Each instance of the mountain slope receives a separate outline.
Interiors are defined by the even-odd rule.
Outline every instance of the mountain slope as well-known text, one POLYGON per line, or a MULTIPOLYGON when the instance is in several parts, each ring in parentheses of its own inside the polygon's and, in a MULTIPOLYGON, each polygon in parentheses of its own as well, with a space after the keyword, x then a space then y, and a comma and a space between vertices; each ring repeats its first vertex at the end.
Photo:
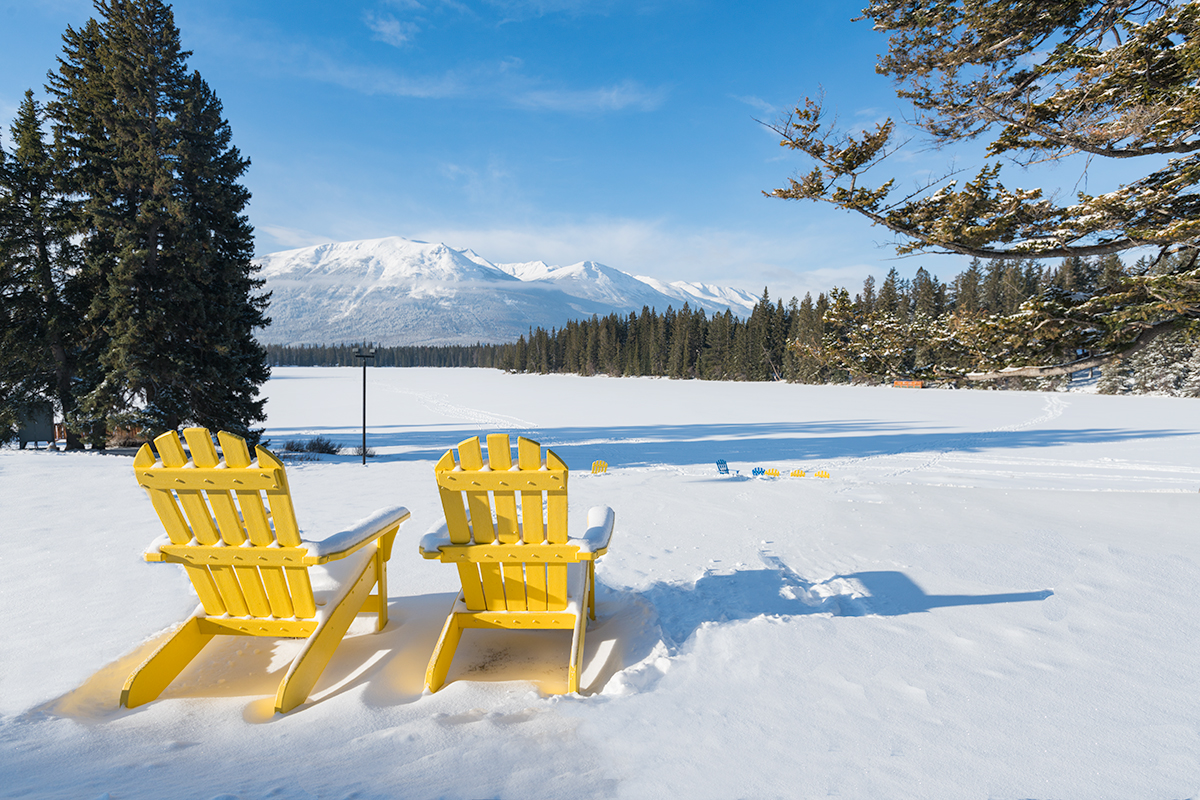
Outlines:
POLYGON ((740 290, 685 283, 666 284, 633 276, 592 261, 559 268, 539 261, 516 264, 494 264, 471 250, 456 250, 445 245, 390 237, 376 240, 328 244, 271 254, 256 260, 272 297, 269 314, 273 323, 259 335, 266 342, 288 344, 369 341, 385 345, 464 344, 513 341, 532 327, 560 327, 571 319, 641 310, 644 305, 663 310, 670 304, 680 308, 685 301, 712 313, 731 308, 735 314, 745 315, 756 300, 740 290))

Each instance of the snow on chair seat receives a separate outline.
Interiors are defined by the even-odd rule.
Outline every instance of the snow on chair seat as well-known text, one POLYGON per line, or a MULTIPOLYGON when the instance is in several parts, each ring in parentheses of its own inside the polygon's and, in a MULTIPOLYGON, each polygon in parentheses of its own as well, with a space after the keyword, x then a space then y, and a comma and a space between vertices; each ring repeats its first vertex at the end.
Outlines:
POLYGON ((220 460, 208 429, 191 427, 183 432, 192 456, 190 460, 174 430, 154 439, 161 462, 145 444, 134 458, 135 477, 148 494, 167 534, 152 543, 145 560, 183 564, 201 601, 200 607, 125 681, 120 705, 132 708, 154 700, 216 634, 301 638, 308 639, 280 684, 276 696, 275 711, 282 714, 304 703, 357 613, 376 613, 379 631, 387 624, 386 566, 399 525, 411 515, 401 506, 383 508, 319 543, 301 539, 282 461, 265 448, 256 447, 257 461, 252 461, 244 439, 223 431, 218 434, 224 459, 220 460), (335 590, 319 610, 309 577, 309 568, 346 558, 350 577, 335 590))
POLYGON ((431 656, 425 678, 426 689, 435 693, 445 681, 464 627, 514 629, 573 629, 566 692, 578 692, 587 617, 595 618, 595 560, 607 551, 614 524, 614 512, 606 506, 594 507, 588 512, 586 533, 580 537, 569 537, 567 522, 568 466, 550 449, 544 452, 537 442, 521 437, 517 443, 517 464, 513 462, 508 434, 487 435, 487 465, 478 436, 458 443, 458 459, 449 449, 434 467, 446 523, 422 538, 419 548, 423 557, 457 565, 462 588, 431 656))

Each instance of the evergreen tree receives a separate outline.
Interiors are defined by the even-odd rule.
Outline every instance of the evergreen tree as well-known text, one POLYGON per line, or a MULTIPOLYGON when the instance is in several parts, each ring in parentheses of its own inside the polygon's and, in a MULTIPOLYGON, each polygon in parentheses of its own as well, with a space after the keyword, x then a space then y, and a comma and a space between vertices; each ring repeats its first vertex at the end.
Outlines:
POLYGON ((896 269, 891 268, 879 290, 878 300, 873 310, 886 315, 897 316, 901 311, 900 282, 899 274, 896 269))
POLYGON ((859 304, 861 309, 864 314, 870 314, 874 312, 877 299, 876 288, 876 282, 873 275, 869 275, 864 281, 862 293, 855 299, 859 304))
MULTIPOLYGON (((59 415, 72 416, 76 410, 74 378, 78 356, 77 339, 78 297, 74 287, 79 252, 70 240, 70 207, 56 185, 56 172, 51 153, 43 137, 42 110, 31 91, 27 91, 11 128, 14 151, 10 158, 0 150, 0 323, 0 430, 11 430, 17 421, 39 406, 56 405, 59 415)), ((82 447, 78 436, 68 429, 67 449, 82 447)))
POLYGON ((936 279, 932 277, 928 271, 922 267, 917 270, 912 283, 913 299, 913 310, 914 316, 923 316, 930 319, 936 318, 940 313, 938 298, 938 285, 936 279))
POLYGON ((1099 289, 1109 289, 1116 286, 1125 273, 1124 266, 1118 254, 1108 254, 1101 257, 1097 264, 1097 285, 1099 289))
POLYGON ((261 433, 249 427, 265 417, 256 391, 269 375, 263 349, 252 339, 252 329, 266 325, 266 302, 252 265, 252 231, 243 213, 250 194, 238 182, 249 164, 230 143, 231 134, 219 101, 197 73, 189 73, 171 10, 160 0, 95 0, 99 16, 80 31, 67 30, 57 72, 50 75, 51 111, 60 137, 70 191, 80 197, 77 221, 85 249, 84 279, 93 294, 85 322, 103 338, 102 379, 82 400, 84 413, 99 423, 139 424, 154 432, 191 423, 237 432, 255 441, 261 433))
POLYGON ((818 383, 823 381, 822 363, 819 354, 824 332, 822 318, 825 304, 825 294, 819 294, 819 303, 814 303, 810 293, 806 293, 798 308, 798 312, 789 339, 789 348, 794 354, 794 375, 791 379, 803 383, 818 383))
MULTIPOLYGON (((797 299, 794 295, 789 302, 785 318, 787 326, 783 344, 783 358, 782 378, 790 383, 798 381, 798 371, 799 361, 796 349, 793 344, 799 336, 801 320, 800 315, 800 307, 797 299)), ((811 307, 811 296, 808 296, 809 303, 811 307)), ((872 281, 872 294, 873 292, 873 278, 872 281)))
POLYGON ((973 258, 966 271, 957 276, 953 283, 954 289, 954 306, 956 310, 960 310, 969 314, 974 314, 983 306, 982 291, 982 272, 981 264, 978 258, 973 258))

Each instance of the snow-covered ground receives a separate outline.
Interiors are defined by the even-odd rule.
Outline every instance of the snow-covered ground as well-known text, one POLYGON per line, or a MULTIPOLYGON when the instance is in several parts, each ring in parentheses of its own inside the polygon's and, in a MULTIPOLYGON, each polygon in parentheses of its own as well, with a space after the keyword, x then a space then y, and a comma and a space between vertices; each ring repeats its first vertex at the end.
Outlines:
MULTIPOLYGON (((1182 798, 1200 794, 1200 404, 1189 399, 508 375, 491 370, 370 370, 370 444, 379 454, 364 468, 351 454, 288 467, 305 536, 319 538, 381 505, 400 503, 413 510, 390 564, 391 625, 378 635, 369 616, 355 624, 307 704, 282 718, 271 715, 274 689, 298 644, 284 640, 219 639, 155 702, 131 711, 118 709, 119 686, 149 647, 196 603, 180 568, 140 561, 141 550, 161 531, 127 456, 0 450, 0 632, 0 796, 48 798, 529 798, 533 797, 1182 798), (546 694, 564 683, 570 633, 467 632, 444 690, 422 695, 423 670, 457 585, 453 568, 418 557, 416 539, 440 519, 431 466, 444 450, 470 435, 498 430, 528 435, 553 448, 571 465, 571 508, 575 524, 597 503, 617 511, 612 550, 598 563, 598 619, 589 630, 580 695, 546 694), (831 478, 748 478, 754 466, 829 471, 831 478), (608 475, 588 474, 595 458, 609 462, 608 475), (741 475, 717 476, 718 457, 741 475)), ((352 447, 359 437, 360 370, 285 368, 268 383, 268 434, 275 443, 322 433, 352 447)))

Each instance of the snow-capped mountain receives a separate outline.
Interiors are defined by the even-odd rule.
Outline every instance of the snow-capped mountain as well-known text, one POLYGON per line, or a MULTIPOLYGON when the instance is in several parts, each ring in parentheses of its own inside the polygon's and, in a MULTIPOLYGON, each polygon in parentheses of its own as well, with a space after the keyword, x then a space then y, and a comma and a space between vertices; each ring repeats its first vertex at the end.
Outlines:
POLYGON ((271 291, 270 326, 259 333, 264 342, 287 344, 369 341, 387 345, 464 344, 513 341, 532 327, 560 327, 569 320, 618 312, 640 311, 645 305, 663 311, 670 305, 680 309, 684 302, 712 313, 728 310, 745 316, 758 300, 752 294, 736 289, 681 282, 666 284, 650 278, 640 278, 589 260, 561 268, 540 261, 496 265, 469 249, 459 250, 440 244, 390 237, 376 240, 327 244, 271 254, 257 259, 267 290, 271 291))

